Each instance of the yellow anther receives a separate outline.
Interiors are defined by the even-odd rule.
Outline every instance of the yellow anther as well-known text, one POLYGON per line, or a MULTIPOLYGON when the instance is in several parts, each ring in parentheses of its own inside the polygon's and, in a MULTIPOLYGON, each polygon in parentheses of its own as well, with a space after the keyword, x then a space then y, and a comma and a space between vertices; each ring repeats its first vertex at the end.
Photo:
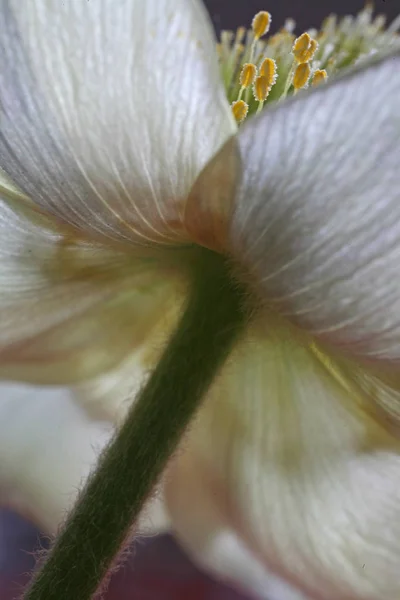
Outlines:
POLYGON ((310 37, 309 33, 304 33, 295 40, 292 48, 292 52, 295 58, 298 63, 302 63, 309 62, 314 56, 318 48, 318 44, 316 40, 310 37))
POLYGON ((316 52, 318 48, 318 43, 315 39, 311 38, 310 45, 308 50, 305 54, 305 60, 302 62, 308 62, 313 59, 316 52))
POLYGON ((240 75, 240 84, 242 88, 247 88, 251 86, 254 82, 257 75, 257 69, 255 65, 251 63, 247 63, 243 65, 240 75))
POLYGON ((255 38, 255 39, 259 39, 268 32, 270 27, 271 21, 271 16, 269 12, 265 11, 259 11, 254 17, 252 23, 252 28, 255 38))
POLYGON ((240 101, 234 101, 231 106, 232 111, 237 123, 241 123, 246 117, 248 112, 249 107, 247 103, 242 100, 238 100, 240 101))
POLYGON ((265 58, 262 62, 259 68, 259 72, 260 76, 264 76, 268 79, 269 83, 269 87, 271 87, 275 84, 277 77, 277 65, 275 60, 271 58, 265 58))
POLYGON ((318 69, 314 73, 312 80, 312 86, 315 86, 320 84, 326 81, 328 76, 326 70, 322 70, 318 69))
POLYGON ((293 80, 293 85, 296 91, 303 88, 307 83, 310 76, 311 70, 309 63, 300 63, 297 67, 294 73, 293 80))
POLYGON ((311 39, 310 35, 309 34, 305 32, 299 37, 295 40, 292 48, 292 52, 296 59, 299 56, 303 55, 303 53, 308 51, 310 45, 311 39))
POLYGON ((251 27, 221 32, 220 43, 217 47, 226 94, 232 104, 232 110, 238 122, 255 113, 259 113, 267 103, 281 101, 309 85, 318 86, 336 76, 336 73, 373 53, 378 48, 385 50, 399 41, 400 19, 396 19, 386 32, 384 28, 384 16, 373 17, 372 4, 367 4, 366 8, 354 17, 337 17, 333 15, 326 19, 319 31, 315 28, 309 28, 298 37, 294 34, 295 24, 293 20, 286 20, 283 27, 270 38, 271 14, 263 10, 254 15, 251 27))
POLYGON ((259 102, 264 102, 268 95, 271 87, 269 81, 267 77, 261 75, 256 78, 253 87, 253 92, 255 99, 259 102))

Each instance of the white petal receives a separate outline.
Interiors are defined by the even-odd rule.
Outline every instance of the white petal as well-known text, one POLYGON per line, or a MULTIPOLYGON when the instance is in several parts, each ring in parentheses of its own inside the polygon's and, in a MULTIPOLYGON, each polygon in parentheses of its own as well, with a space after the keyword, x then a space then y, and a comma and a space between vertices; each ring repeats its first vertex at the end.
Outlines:
POLYGON ((196 456, 214 490, 216 501, 221 498, 230 525, 242 541, 263 564, 313 597, 325 600, 392 600, 400 595, 398 568, 400 557, 400 440, 372 419, 349 391, 344 380, 327 365, 308 338, 280 320, 276 315, 270 313, 255 323, 214 386, 189 434, 187 451, 196 456))
POLYGON ((93 379, 81 383, 73 388, 76 400, 87 412, 92 418, 105 419, 117 424, 123 421, 126 414, 146 380, 150 367, 143 358, 145 343, 138 350, 123 361, 115 368, 93 379))
POLYGON ((60 384, 85 380, 113 367, 139 347, 154 328, 165 322, 171 308, 178 312, 182 298, 179 269, 176 265, 176 251, 163 251, 161 260, 155 251, 125 253, 120 251, 106 250, 95 244, 90 244, 48 228, 45 222, 34 223, 15 213, 0 198, 0 376, 4 379, 60 384), (166 265, 170 257, 174 262, 166 265))
MULTIPOLYGON (((75 403, 72 395, 64 388, 38 388, 13 384, 4 385, 0 385, 0 505, 7 505, 31 519, 46 532, 55 533, 76 500, 78 492, 83 486, 89 473, 95 468, 99 455, 111 438, 113 427, 105 421, 91 421, 75 403)), ((148 535, 168 530, 169 520, 165 511, 162 493, 158 490, 148 502, 142 512, 138 525, 139 533, 148 535)))
POLYGON ((272 574, 245 545, 233 528, 233 517, 230 513, 229 505, 218 484, 209 477, 209 473, 197 456, 185 451, 183 443, 183 447, 168 469, 165 492, 167 507, 172 520, 172 531, 197 565, 220 580, 244 591, 259 600, 305 600, 305 596, 272 574))
POLYGON ((149 374, 153 371, 168 340, 169 334, 178 318, 180 306, 179 300, 171 298, 162 305, 164 310, 141 344, 115 368, 91 380, 85 381, 74 387, 75 398, 87 411, 93 418, 110 420, 115 423, 121 423, 140 390, 146 382, 149 374))
POLYGON ((64 388, 34 388, 13 384, 0 387, 0 503, 9 505, 31 518, 40 526, 49 532, 55 532, 58 526, 74 503, 78 490, 95 464, 98 455, 112 434, 111 427, 104 422, 91 422, 73 401, 71 396, 64 388))
POLYGON ((155 240, 169 242, 182 239, 183 202, 195 178, 204 165, 235 128, 219 75, 214 37, 205 8, 199 0, 105 0, 60 2, 56 0, 3 0, 0 8, 2 68, 0 76, 0 103, 2 107, 0 146, 1 165, 15 183, 43 209, 80 229, 109 238, 142 241, 155 240))
POLYGON ((372 359, 400 359, 400 170, 398 165, 400 153, 400 54, 397 53, 370 66, 265 112, 242 127, 238 138, 244 173, 236 199, 236 208, 231 231, 231 250, 251 273, 264 299, 312 333, 355 354, 372 359))
POLYGON ((85 381, 74 387, 75 398, 88 412, 93 418, 109 420, 117 424, 123 421, 133 401, 137 398, 137 394, 146 382, 149 375, 155 367, 168 340, 169 335, 178 319, 181 303, 179 298, 173 296, 165 300, 162 314, 157 315, 158 317, 141 344, 115 368, 93 379, 85 381))

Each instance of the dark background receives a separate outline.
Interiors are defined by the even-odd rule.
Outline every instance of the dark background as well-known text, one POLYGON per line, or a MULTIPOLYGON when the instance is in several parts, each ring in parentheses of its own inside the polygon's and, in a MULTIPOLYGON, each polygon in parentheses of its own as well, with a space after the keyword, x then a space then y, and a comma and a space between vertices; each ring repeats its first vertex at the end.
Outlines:
MULTIPOLYGON (((106 600, 188 600, 247 600, 243 597, 226 587, 217 584, 201 573, 192 565, 170 537, 163 536, 137 545, 132 554, 132 558, 122 570, 113 578, 106 600)), ((216 30, 233 29, 241 25, 249 26, 255 13, 261 10, 268 10, 272 16, 272 32, 280 28, 287 17, 295 18, 298 34, 310 27, 318 27, 325 16, 332 12, 342 15, 347 14, 354 14, 363 8, 364 4, 363 0, 278 0, 271 2, 260 0, 205 0, 216 30)), ((0 600, 13 600, 20 595, 22 586, 34 564, 32 553, 39 543, 38 533, 35 528, 18 517, 6 511, 0 511, 0 600)), ((385 13, 391 21, 400 11, 400 0, 379 0, 375 3, 376 13, 385 13)), ((46 544, 46 540, 40 539, 41 546, 46 544)))
MULTIPOLYGON (((331 13, 335 13, 339 15, 355 14, 361 10, 366 3, 362 0, 276 0, 272 1, 256 0, 203 0, 208 9, 217 32, 221 29, 234 29, 241 25, 248 27, 254 15, 261 10, 266 10, 270 12, 272 17, 271 31, 275 31, 283 25, 285 18, 292 17, 297 23, 297 30, 300 34, 306 29, 319 26, 324 18, 331 13)), ((400 12, 400 0, 375 0, 375 12, 387 15, 389 20, 393 20, 400 12)))

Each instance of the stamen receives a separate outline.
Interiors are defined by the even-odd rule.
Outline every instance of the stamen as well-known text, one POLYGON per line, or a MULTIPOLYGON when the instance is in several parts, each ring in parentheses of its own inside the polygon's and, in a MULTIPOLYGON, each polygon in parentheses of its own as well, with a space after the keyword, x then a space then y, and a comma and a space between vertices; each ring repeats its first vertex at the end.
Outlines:
POLYGON ((253 87, 253 91, 255 99, 259 102, 264 101, 267 97, 270 90, 269 79, 265 76, 258 76, 255 81, 253 87))
POLYGON ((286 31, 291 34, 294 32, 296 25, 296 24, 295 20, 291 18, 287 18, 284 23, 283 29, 286 31))
MULTIPOLYGON (((241 100, 243 93, 246 89, 250 88, 254 81, 257 75, 257 70, 256 66, 252 63, 245 63, 242 68, 239 79, 240 87, 237 99, 238 101, 241 100)), ((246 94, 246 101, 248 101, 248 94, 246 94)))
POLYGON ((271 87, 268 77, 262 75, 257 77, 253 85, 253 92, 255 99, 260 103, 256 112, 258 113, 260 112, 267 97, 270 91, 271 87))
POLYGON ((302 63, 298 65, 294 73, 293 80, 293 86, 296 91, 306 86, 311 73, 311 68, 308 62, 302 63))
POLYGON ((318 48, 318 42, 314 39, 306 32, 296 39, 293 45, 292 52, 298 64, 308 62, 313 59, 316 52, 318 48))
POLYGON ((264 76, 268 79, 270 88, 275 84, 278 76, 277 73, 277 65, 275 60, 271 58, 265 58, 262 62, 259 68, 259 72, 260 76, 264 76))
POLYGON ((243 44, 239 43, 235 45, 234 53, 235 60, 238 60, 241 55, 243 55, 245 48, 245 47, 243 44))
POLYGON ((305 32, 295 40, 292 48, 292 52, 294 56, 299 62, 304 62, 300 59, 306 51, 307 53, 310 45, 311 38, 307 32, 305 32))
POLYGON ((257 40, 266 34, 269 30, 271 22, 271 16, 269 12, 265 11, 259 11, 254 17, 252 23, 252 28, 254 35, 257 40))
POLYGON ((335 76, 337 72, 365 60, 373 54, 393 48, 400 48, 400 16, 385 30, 385 18, 379 15, 374 18, 372 6, 368 4, 357 16, 337 17, 333 14, 327 18, 320 29, 310 29, 296 38, 293 34, 295 24, 293 20, 286 20, 283 27, 272 36, 261 39, 270 30, 271 14, 263 10, 255 15, 250 30, 240 27, 234 32, 222 32, 218 49, 223 79, 228 99, 231 105, 238 123, 248 116, 260 111, 264 103, 281 102, 289 95, 294 94, 309 84, 316 86, 335 76))
POLYGON ((254 35, 254 39, 251 45, 250 55, 249 62, 253 62, 256 47, 258 40, 268 32, 270 27, 271 21, 271 15, 266 11, 261 11, 255 15, 252 22, 252 30, 254 35))
POLYGON ((235 43, 238 44, 242 44, 245 36, 246 34, 246 28, 244 27, 239 27, 236 32, 235 43))
POLYGON ((317 69, 314 73, 311 84, 313 85, 311 86, 315 86, 319 85, 327 80, 327 73, 325 69, 317 69))
POLYGON ((374 27, 376 33, 380 33, 384 30, 386 23, 387 19, 386 15, 381 14, 377 16, 373 22, 373 29, 374 27))
POLYGON ((240 124, 246 117, 247 116, 249 107, 247 103, 242 100, 237 100, 239 101, 234 101, 231 106, 232 111, 237 123, 240 124))
POLYGON ((308 62, 313 59, 316 52, 318 48, 318 42, 313 38, 311 38, 311 40, 309 48, 307 53, 306 54, 306 60, 303 62, 308 62))
POLYGON ((233 32, 229 31, 222 31, 221 34, 221 45, 222 53, 224 60, 228 60, 231 52, 231 46, 233 39, 233 32))
POLYGON ((257 75, 257 69, 255 65, 251 63, 244 64, 240 74, 240 83, 242 88, 247 88, 253 84, 257 75))

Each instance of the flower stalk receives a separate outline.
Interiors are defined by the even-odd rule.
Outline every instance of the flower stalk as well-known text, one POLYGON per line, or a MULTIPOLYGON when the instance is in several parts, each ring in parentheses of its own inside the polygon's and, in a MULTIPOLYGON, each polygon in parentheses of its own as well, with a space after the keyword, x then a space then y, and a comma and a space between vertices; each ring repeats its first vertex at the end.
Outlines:
POLYGON ((138 516, 201 402, 203 396, 228 355, 234 342, 240 334, 246 321, 243 292, 237 282, 232 279, 225 259, 203 249, 195 266, 192 292, 185 311, 178 326, 158 364, 114 439, 101 458, 97 469, 93 474, 42 567, 36 574, 24 597, 25 600, 70 600, 74 598, 88 600, 102 590, 115 563, 124 548, 128 536, 134 529, 138 516))

